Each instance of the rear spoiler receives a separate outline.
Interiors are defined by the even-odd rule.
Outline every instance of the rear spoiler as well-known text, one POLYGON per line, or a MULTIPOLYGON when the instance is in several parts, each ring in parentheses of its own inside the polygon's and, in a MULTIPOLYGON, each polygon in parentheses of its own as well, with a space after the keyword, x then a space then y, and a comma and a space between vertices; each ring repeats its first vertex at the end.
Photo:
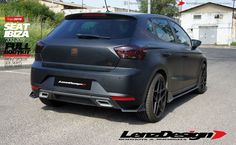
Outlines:
POLYGON ((136 18, 132 16, 123 14, 107 13, 77 13, 79 14, 74 14, 68 15, 64 18, 67 20, 76 19, 133 19, 135 20, 136 18))

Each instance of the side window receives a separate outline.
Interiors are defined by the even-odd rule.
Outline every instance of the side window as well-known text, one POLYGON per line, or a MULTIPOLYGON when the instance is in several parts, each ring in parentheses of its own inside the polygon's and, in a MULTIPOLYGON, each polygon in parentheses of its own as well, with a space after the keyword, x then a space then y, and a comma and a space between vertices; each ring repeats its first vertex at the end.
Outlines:
POLYGON ((164 41, 170 42, 174 42, 175 40, 173 33, 170 26, 169 25, 168 21, 164 19, 159 19, 155 18, 157 19, 153 19, 153 24, 154 34, 160 39, 164 41))
POLYGON ((171 22, 171 25, 173 29, 176 36, 176 42, 179 43, 189 46, 191 46, 191 41, 189 37, 188 36, 180 26, 173 22, 171 22))
POLYGON ((155 18, 156 19, 148 20, 147 23, 147 31, 155 35, 160 39, 164 41, 171 42, 175 42, 175 39, 172 31, 170 25, 169 27, 168 21, 163 19, 159 19, 155 18))
POLYGON ((153 28, 153 24, 151 20, 149 19, 147 22, 147 31, 153 34, 154 34, 153 28))

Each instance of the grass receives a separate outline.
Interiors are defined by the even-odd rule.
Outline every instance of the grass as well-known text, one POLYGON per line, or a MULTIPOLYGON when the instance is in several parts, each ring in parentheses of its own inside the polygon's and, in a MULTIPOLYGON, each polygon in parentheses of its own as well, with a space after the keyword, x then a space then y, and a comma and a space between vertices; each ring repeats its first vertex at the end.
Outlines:
POLYGON ((35 45, 37 42, 38 41, 44 37, 54 29, 54 26, 50 25, 50 22, 49 21, 45 21, 42 25, 42 37, 41 34, 41 23, 39 18, 35 19, 33 23, 32 22, 29 28, 29 38, 25 41, 29 43, 29 47, 31 48, 31 53, 34 53, 35 45))
POLYGON ((236 46, 236 42, 232 42, 231 45, 232 46, 236 46))
MULTIPOLYGON (((47 21, 42 24, 42 37, 41 34, 41 25, 40 18, 35 18, 37 19, 31 19, 29 28, 29 38, 26 38, 24 43, 28 43, 29 48, 31 48, 31 53, 34 53, 34 49, 36 42, 40 40, 43 37, 48 36, 46 35, 54 29, 54 26, 49 24, 51 23, 47 21)), ((4 27, 0 27, 0 48, 4 49, 5 45, 4 31, 4 27)))
MULTIPOLYGON (((63 20, 64 17, 62 13, 56 14, 49 10, 48 9, 47 7, 40 4, 38 2, 36 3, 32 1, 23 0, 18 3, 18 1, 14 2, 5 4, 0 4, 0 17, 11 16, 23 16, 29 20, 28 23, 30 23, 29 30, 29 38, 25 39, 24 43, 28 43, 29 48, 31 48, 31 54, 34 54, 35 46, 36 43, 43 37, 47 36, 47 34, 53 30, 59 22, 63 20), (32 2, 32 8, 34 5, 35 9, 34 11, 34 9, 29 12, 29 9, 19 9, 18 5, 21 4, 23 8, 25 6, 29 7, 29 3, 27 2, 32 2), (42 37, 41 34, 41 24, 42 16, 44 19, 46 15, 47 16, 45 21, 42 22, 42 37), (48 12, 43 14, 43 12, 47 10, 48 12), (44 11, 42 12, 40 14, 39 12, 40 11, 44 11), (14 4, 16 7, 18 8, 14 8, 14 4), (36 11, 36 8, 40 10, 36 11), (35 6, 37 3, 37 7, 35 6), (41 9, 38 7, 42 7, 41 9)), ((5 22, 4 21, 2 22, 1 20, 0 27, 0 53, 4 50, 5 46, 5 42, 6 40, 4 37, 4 26, 5 22)))

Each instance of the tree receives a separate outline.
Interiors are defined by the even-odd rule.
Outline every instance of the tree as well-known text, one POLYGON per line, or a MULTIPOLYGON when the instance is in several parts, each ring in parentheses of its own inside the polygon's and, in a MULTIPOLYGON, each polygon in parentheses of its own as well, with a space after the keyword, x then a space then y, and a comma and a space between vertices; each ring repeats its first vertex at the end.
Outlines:
MULTIPOLYGON (((151 13, 154 14, 159 14, 166 15, 170 17, 172 17, 178 15, 178 8, 176 6, 176 0, 151 0, 151 13)), ((140 11, 144 13, 147 13, 147 8, 148 0, 138 0, 136 1, 140 2, 140 11)))
POLYGON ((52 11, 46 6, 42 4, 40 4, 38 0, 7 0, 7 3, 0 4, 0 16, 9 15, 7 16, 16 15, 21 15, 25 17, 25 18, 34 19, 34 18, 45 19, 50 20, 52 23, 57 25, 59 23, 64 19, 64 14, 62 13, 55 13, 52 11))

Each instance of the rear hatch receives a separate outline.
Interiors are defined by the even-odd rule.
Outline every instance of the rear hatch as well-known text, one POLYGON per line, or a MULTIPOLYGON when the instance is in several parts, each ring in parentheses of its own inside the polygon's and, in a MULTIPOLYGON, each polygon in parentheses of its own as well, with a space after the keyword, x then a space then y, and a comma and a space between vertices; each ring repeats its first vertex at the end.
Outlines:
POLYGON ((89 13, 85 14, 76 14, 67 16, 63 22, 42 41, 45 45, 45 46, 41 53, 41 56, 44 64, 47 64, 51 66, 56 66, 60 64, 65 64, 73 66, 78 66, 88 68, 88 66, 101 67, 116 67, 120 59, 114 50, 114 47, 128 44, 134 32, 136 22, 135 18, 128 16, 124 15, 110 14, 102 14, 89 13))

